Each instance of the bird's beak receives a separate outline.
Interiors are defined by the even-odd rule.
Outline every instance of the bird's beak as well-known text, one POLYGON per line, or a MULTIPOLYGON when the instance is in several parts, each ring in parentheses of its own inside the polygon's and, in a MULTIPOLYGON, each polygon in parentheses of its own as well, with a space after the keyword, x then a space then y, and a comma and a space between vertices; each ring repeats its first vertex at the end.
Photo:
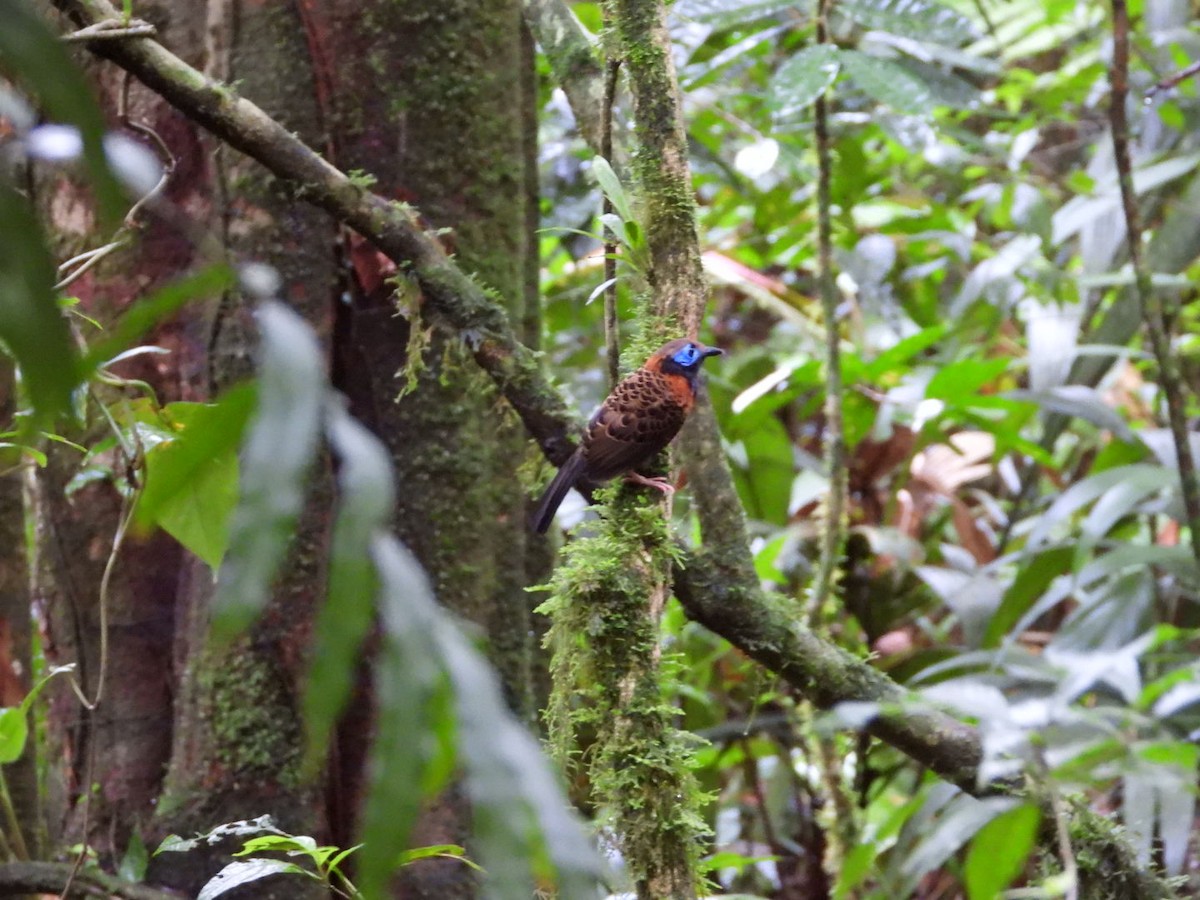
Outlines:
POLYGON ((724 351, 721 348, 700 346, 698 348, 700 351, 702 358, 723 355, 724 351))

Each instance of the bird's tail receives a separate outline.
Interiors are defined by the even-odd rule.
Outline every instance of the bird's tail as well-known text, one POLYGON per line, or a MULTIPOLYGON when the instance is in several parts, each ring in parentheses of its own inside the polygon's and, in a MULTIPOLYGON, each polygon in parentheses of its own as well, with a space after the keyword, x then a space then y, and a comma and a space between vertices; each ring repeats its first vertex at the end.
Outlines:
POLYGON ((543 534, 548 530, 557 510, 567 493, 575 484, 584 469, 583 453, 576 451, 560 469, 543 494, 531 519, 531 525, 538 534, 543 534))

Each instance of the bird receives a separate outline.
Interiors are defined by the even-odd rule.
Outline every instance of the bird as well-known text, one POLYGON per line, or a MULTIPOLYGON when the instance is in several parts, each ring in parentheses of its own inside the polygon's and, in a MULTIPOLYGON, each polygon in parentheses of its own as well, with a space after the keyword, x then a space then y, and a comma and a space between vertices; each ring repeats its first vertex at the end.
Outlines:
POLYGON ((723 354, 722 350, 684 337, 667 342, 614 388, 590 419, 579 447, 560 469, 543 494, 531 520, 536 533, 544 534, 548 529, 561 502, 573 486, 594 487, 624 473, 628 480, 671 494, 675 489, 666 479, 644 477, 635 471, 668 445, 681 428, 694 405, 700 368, 706 358, 723 354))

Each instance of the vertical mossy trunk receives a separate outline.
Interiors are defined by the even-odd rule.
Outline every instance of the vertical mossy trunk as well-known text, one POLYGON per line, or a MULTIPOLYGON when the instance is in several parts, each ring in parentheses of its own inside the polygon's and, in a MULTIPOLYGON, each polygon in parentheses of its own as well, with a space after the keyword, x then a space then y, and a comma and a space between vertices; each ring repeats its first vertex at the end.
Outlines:
MULTIPOLYGON (((314 614, 324 589, 323 562, 332 500, 329 471, 320 466, 296 536, 268 607, 249 635, 225 649, 208 646, 208 610, 213 591, 212 573, 199 560, 189 559, 181 580, 175 658, 179 678, 171 759, 158 812, 158 829, 187 834, 227 822, 270 813, 280 827, 293 833, 326 835, 322 785, 300 775, 303 733, 298 705, 314 614)), ((195 161, 203 169, 216 214, 212 222, 231 261, 238 263, 253 261, 269 264, 280 276, 280 299, 290 304, 327 341, 337 292, 334 223, 322 213, 296 201, 292 191, 244 156, 205 140, 209 152, 195 161)), ((313 146, 323 146, 323 130, 301 17, 290 5, 214 4, 207 18, 205 58, 210 75, 233 84, 313 146)), ((223 297, 207 322, 207 377, 210 396, 251 375, 257 342, 251 300, 235 290, 223 297)), ((194 851, 182 859, 156 859, 152 875, 165 884, 194 892, 225 863, 235 846, 221 846, 208 853, 194 851)), ((286 878, 281 883, 262 882, 254 888, 258 898, 295 898, 323 896, 318 884, 286 878)))
MULTIPOLYGON (((531 152, 531 58, 516 0, 419 0, 364 4, 343 0, 310 11, 308 34, 320 57, 330 61, 323 74, 332 152, 341 169, 368 172, 380 194, 416 205, 458 260, 507 305, 510 320, 536 332, 536 280, 531 275, 534 160, 531 152)), ((335 343, 335 383, 351 397, 353 412, 375 430, 391 449, 400 489, 395 528, 429 573, 440 602, 481 628, 513 709, 530 715, 530 603, 526 591, 525 499, 516 471, 526 452, 521 426, 490 382, 479 373, 464 344, 431 334, 422 320, 419 293, 404 284, 397 299, 384 261, 349 237, 353 273, 349 306, 342 308, 335 343)), ((474 895, 473 875, 457 862, 426 861, 403 873, 403 896, 451 898, 474 895)), ((418 843, 460 842, 466 832, 466 810, 452 791, 431 811, 418 843)))

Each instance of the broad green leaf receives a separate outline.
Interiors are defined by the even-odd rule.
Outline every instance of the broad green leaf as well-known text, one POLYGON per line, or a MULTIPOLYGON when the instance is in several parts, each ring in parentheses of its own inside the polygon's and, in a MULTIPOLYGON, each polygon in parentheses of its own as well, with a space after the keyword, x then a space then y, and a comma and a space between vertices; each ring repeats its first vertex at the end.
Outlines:
POLYGON ((393 510, 395 492, 389 454, 383 444, 349 416, 337 401, 329 400, 326 410, 326 435, 339 464, 337 472, 339 498, 332 539, 327 599, 317 616, 311 669, 304 701, 304 715, 308 738, 306 763, 312 771, 325 757, 329 736, 349 697, 357 671, 359 648, 370 627, 374 614, 378 583, 369 553, 372 538, 387 527, 393 510))
POLYGON ((836 13, 850 17, 866 28, 878 30, 918 40, 927 40, 951 46, 959 46, 976 37, 976 29, 969 19, 945 5, 929 0, 839 0, 833 7, 836 13))
POLYGON ((946 323, 925 328, 903 339, 880 353, 866 365, 864 372, 867 378, 875 380, 898 369, 943 339, 950 330, 946 323))
POLYGON ((227 838, 269 833, 286 837, 292 837, 279 829, 270 815, 264 815, 253 819, 239 820, 219 825, 196 837, 185 839, 178 835, 171 834, 165 837, 153 855, 157 855, 164 852, 187 852, 204 844, 213 844, 227 838))
POLYGON ((51 668, 33 687, 17 707, 0 709, 0 764, 9 764, 19 759, 24 751, 28 735, 28 715, 34 701, 46 684, 55 676, 71 672, 75 669, 75 663, 51 668))
POLYGON ((458 630, 443 618, 434 633, 454 688, 461 758, 467 770, 467 788, 471 801, 478 858, 488 874, 488 887, 495 897, 527 898, 533 879, 553 879, 560 897, 593 897, 602 874, 601 864, 576 816, 571 811, 559 785, 536 740, 508 711, 495 673, 458 630))
POLYGON ((556 884, 562 897, 587 897, 595 894, 600 869, 598 860, 535 741, 507 709, 495 673, 435 603, 427 579, 412 555, 388 535, 375 540, 372 555, 377 566, 384 640, 380 660, 388 664, 377 673, 380 722, 365 822, 359 884, 366 896, 384 884, 405 843, 418 807, 414 791, 438 787, 450 774, 453 732, 457 734, 458 755, 475 819, 475 849, 487 875, 488 896, 502 898, 528 898, 536 877, 556 884))
POLYGON ((945 365, 939 368, 927 384, 925 394, 927 398, 944 400, 950 403, 969 405, 977 404, 982 398, 977 396, 981 389, 995 381, 1011 364, 1011 360, 1003 358, 991 359, 962 359, 945 365))
POLYGON ((817 44, 802 49, 782 65, 772 80, 770 88, 771 103, 777 118, 782 119, 796 114, 814 103, 836 80, 839 70, 839 50, 832 44, 817 44))
POLYGON ((400 866, 408 865, 419 860, 438 857, 456 859, 477 872, 484 873, 484 870, 465 855, 465 850, 462 846, 449 844, 427 846, 408 850, 402 854, 399 862, 400 866))
POLYGON ((1000 895, 1021 872, 1034 845, 1041 816, 1038 808, 1031 804, 1024 804, 1003 812, 982 827, 972 840, 964 868, 964 879, 969 900, 992 900, 1000 895))
MULTIPOLYGON (((73 62, 64 45, 45 25, 32 9, 32 5, 22 0, 0 0, 0 21, 5 24, 0 30, 0 72, 19 77, 38 96, 45 111, 51 119, 71 123, 79 129, 83 142, 83 155, 102 216, 109 224, 119 221, 125 205, 124 192, 110 170, 103 147, 104 121, 87 80, 73 62)), ((0 227, 6 241, 15 236, 7 227, 0 227)), ((6 202, 0 196, 0 207, 6 202)))
POLYGON ((24 199, 0 178, 0 292, 0 352, 7 350, 19 365, 24 390, 37 415, 46 418, 69 414, 72 408, 72 393, 80 380, 80 364, 67 324, 56 302, 54 287, 54 269, 40 226, 24 199))
POLYGON ((135 512, 136 520, 142 527, 160 526, 214 569, 218 568, 228 545, 231 516, 238 499, 238 466, 236 450, 254 406, 255 394, 252 384, 231 389, 215 404, 173 403, 164 408, 162 417, 173 426, 175 432, 146 451, 146 483, 135 512))
POLYGON ((980 800, 965 794, 958 794, 942 811, 931 828, 924 829, 920 840, 901 865, 901 870, 910 885, 914 885, 924 875, 940 866, 980 829, 996 817, 1016 805, 1016 801, 1006 798, 993 797, 980 800))
POLYGON ((876 101, 898 112, 909 113, 928 113, 933 105, 934 97, 929 85, 915 73, 897 61, 869 55, 858 51, 846 49, 838 51, 844 72, 859 89, 876 101))
POLYGON ((276 302, 267 302, 258 310, 262 341, 257 410, 241 453, 241 495, 231 526, 230 549, 219 572, 213 606, 212 632, 217 639, 229 639, 247 629, 269 600, 272 581, 285 556, 304 499, 308 473, 316 456, 321 414, 327 391, 322 356, 311 329, 294 313, 276 302))
POLYGON ((238 860, 227 865, 205 884, 197 896, 197 900, 213 900, 231 890, 267 877, 280 874, 294 874, 312 879, 317 877, 294 863, 281 860, 264 859, 238 860))
POLYGON ((130 836, 128 845, 119 865, 117 873, 120 878, 131 883, 139 883, 144 880, 149 860, 149 854, 139 831, 133 830, 130 836))

